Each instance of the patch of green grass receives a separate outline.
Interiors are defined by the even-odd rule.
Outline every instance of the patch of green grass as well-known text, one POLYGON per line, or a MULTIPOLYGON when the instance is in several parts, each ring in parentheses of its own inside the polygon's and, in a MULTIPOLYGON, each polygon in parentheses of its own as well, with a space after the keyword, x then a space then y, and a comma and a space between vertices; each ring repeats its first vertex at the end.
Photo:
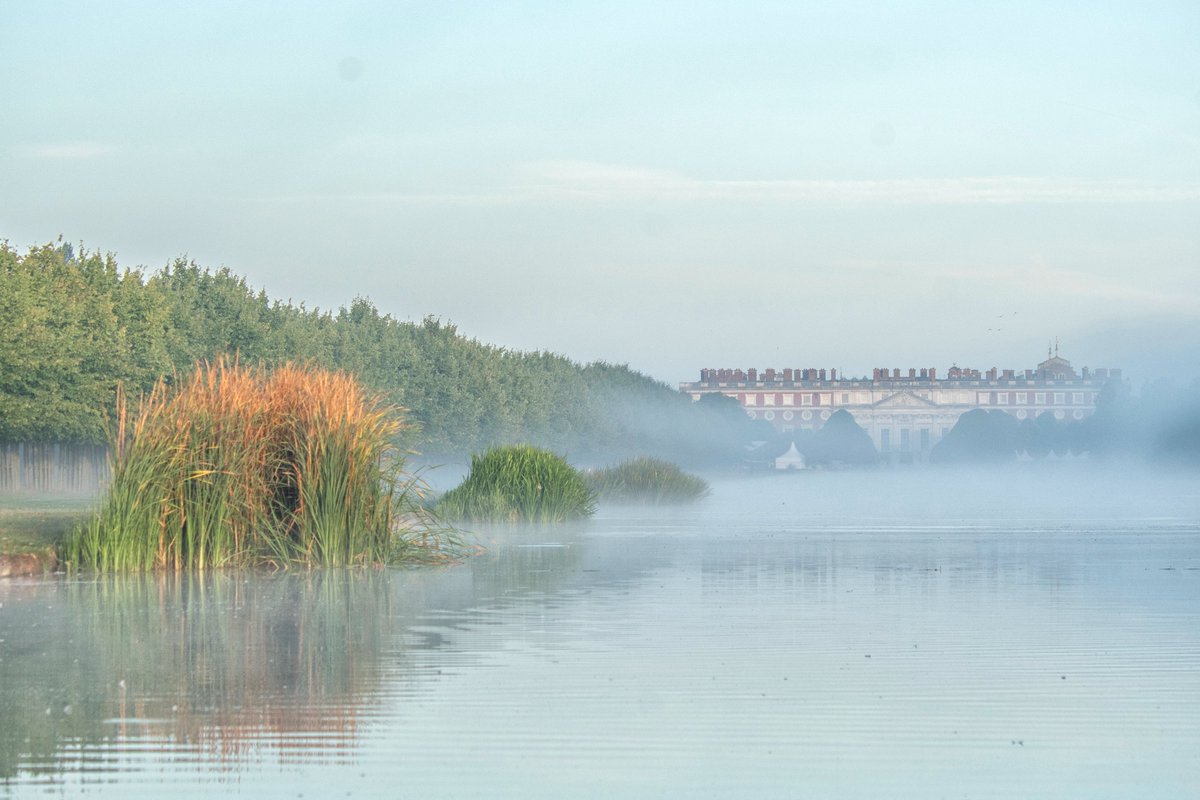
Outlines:
POLYGON ((95 498, 72 495, 62 496, 21 494, 17 495, 0 495, 0 555, 35 551, 60 544, 71 531, 95 506, 95 498))
POLYGON ((588 472, 586 476, 589 485, 602 501, 649 504, 675 504, 693 502, 708 494, 709 486, 702 478, 685 472, 673 463, 649 457, 640 457, 609 467, 588 472))
POLYGON ((496 522, 556 522, 589 516, 594 512, 595 497, 580 473, 558 455, 530 445, 496 447, 481 455, 473 456, 470 470, 464 482, 441 497, 436 507, 439 514, 449 519, 496 522))

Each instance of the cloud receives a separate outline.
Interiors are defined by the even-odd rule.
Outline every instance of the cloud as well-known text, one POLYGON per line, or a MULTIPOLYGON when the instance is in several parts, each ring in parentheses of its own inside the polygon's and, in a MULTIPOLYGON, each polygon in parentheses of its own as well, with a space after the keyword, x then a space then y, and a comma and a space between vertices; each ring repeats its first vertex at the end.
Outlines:
POLYGON ((100 142, 82 141, 74 142, 51 142, 19 146, 13 149, 16 155, 23 158, 44 159, 77 160, 96 158, 108 155, 115 151, 114 147, 100 142))
POLYGON ((516 166, 510 181, 502 185, 465 187, 456 191, 391 191, 367 193, 314 193, 252 198, 260 202, 293 203, 345 202, 479 206, 490 205, 528 205, 550 203, 593 204, 636 202, 759 203, 846 206, 882 205, 1149 204, 1200 202, 1200 185, 1027 177, 977 177, 875 180, 745 180, 696 178, 672 171, 583 161, 539 161, 516 166))
POLYGON ((623 199, 646 198, 713 201, 768 201, 803 204, 879 204, 898 205, 921 204, 1136 203, 1191 202, 1200 200, 1200 185, 1020 177, 981 177, 875 180, 757 180, 699 179, 665 171, 581 162, 541 162, 525 166, 522 172, 536 193, 562 198, 589 199, 623 199))
POLYGON ((902 275, 907 281, 934 280, 964 281, 983 285, 992 289, 1002 288, 1029 292, 1032 286, 1038 295, 1055 297, 1066 303, 1077 304, 1085 300, 1108 302, 1116 305, 1181 314, 1193 317, 1200 315, 1200 296, 1184 291, 1165 291, 1146 285, 1143 274, 1141 283, 1134 282, 1137 278, 1127 281, 1103 275, 1051 267, 1043 263, 1003 268, 988 266, 973 267, 961 264, 947 265, 898 262, 849 261, 838 264, 838 270, 849 270, 880 275, 902 275))

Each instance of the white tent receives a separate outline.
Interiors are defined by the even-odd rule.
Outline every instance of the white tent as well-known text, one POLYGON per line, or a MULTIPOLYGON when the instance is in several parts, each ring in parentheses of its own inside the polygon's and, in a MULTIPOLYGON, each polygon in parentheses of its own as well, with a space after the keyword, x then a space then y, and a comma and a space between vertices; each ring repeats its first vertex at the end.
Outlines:
POLYGON ((796 469, 806 469, 806 463, 803 455, 797 450, 794 441, 785 453, 775 459, 775 468, 779 470, 796 469))

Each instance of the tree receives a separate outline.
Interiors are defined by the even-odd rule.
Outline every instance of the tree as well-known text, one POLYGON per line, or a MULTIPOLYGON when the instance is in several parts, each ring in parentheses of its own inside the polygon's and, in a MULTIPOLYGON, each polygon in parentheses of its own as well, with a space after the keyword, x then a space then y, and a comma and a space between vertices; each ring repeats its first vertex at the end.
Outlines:
POLYGON ((1018 445, 1018 424, 1016 419, 1005 412, 974 409, 961 415, 953 428, 932 450, 930 456, 931 463, 998 463, 1015 459, 1018 445))
POLYGON ((879 455, 868 433, 856 422, 851 414, 843 408, 835 412, 804 446, 803 452, 809 465, 839 465, 864 466, 873 465, 878 462, 879 455))

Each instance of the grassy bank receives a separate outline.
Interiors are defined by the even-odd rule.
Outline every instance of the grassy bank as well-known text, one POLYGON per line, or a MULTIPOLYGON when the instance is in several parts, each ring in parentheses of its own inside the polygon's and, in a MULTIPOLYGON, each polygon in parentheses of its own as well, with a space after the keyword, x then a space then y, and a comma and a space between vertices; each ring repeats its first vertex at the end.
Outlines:
POLYGON ((95 503, 95 498, 75 496, 0 495, 0 577, 27 574, 37 574, 53 567, 58 562, 58 552, 64 540, 76 525, 85 518, 95 503))

